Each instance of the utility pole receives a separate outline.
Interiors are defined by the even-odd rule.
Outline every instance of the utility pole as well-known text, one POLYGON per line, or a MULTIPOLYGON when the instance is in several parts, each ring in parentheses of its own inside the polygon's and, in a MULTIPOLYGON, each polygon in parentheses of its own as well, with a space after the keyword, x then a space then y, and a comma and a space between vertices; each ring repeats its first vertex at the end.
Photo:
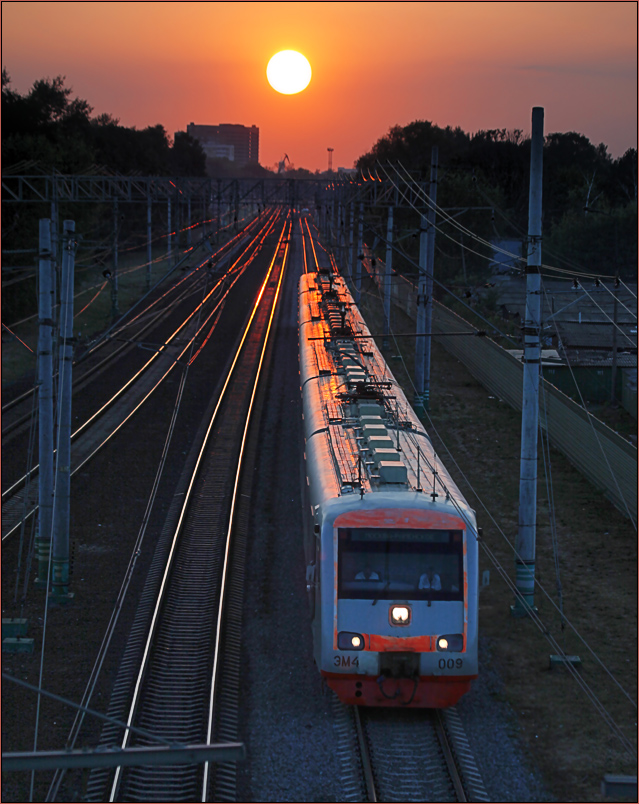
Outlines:
POLYGON ((149 193, 147 200, 147 261, 146 280, 147 292, 150 291, 152 278, 152 205, 151 194, 149 193))
POLYGON ((390 206, 388 211, 387 230, 386 240, 387 240, 383 291, 384 313, 383 347, 388 348, 388 337, 390 333, 391 290, 392 260, 393 215, 394 211, 393 206, 390 206))
POLYGON ((363 226, 364 204, 360 202, 359 213, 358 238, 356 270, 355 285, 355 303, 359 305, 361 292, 362 270, 362 265, 364 257, 363 252, 363 226))
POLYGON ((614 407, 616 403, 616 386, 617 364, 618 360, 617 355, 617 337, 618 305, 619 271, 618 246, 618 237, 617 220, 615 216, 613 219, 614 227, 615 249, 615 275, 613 296, 614 300, 613 305, 612 351, 611 382, 611 403, 614 407))
POLYGON ((172 233, 171 210, 171 200, 170 195, 167 199, 167 216, 168 238, 167 249, 169 266, 171 266, 172 260, 172 233))
POLYGON ((467 285, 467 278, 465 256, 465 247, 463 238, 463 234, 460 230, 461 259, 462 261, 463 276, 464 284, 467 285))
POLYGON ((69 581, 69 522, 70 506, 71 414, 73 343, 73 298, 74 288, 75 222, 71 220, 64 220, 59 332, 60 346, 58 395, 58 440, 53 515, 52 578, 52 597, 62 602, 74 596, 68 591, 69 581))
POLYGON ((614 285, 613 298, 613 316, 612 339, 612 354, 611 377, 611 393, 610 398, 612 406, 616 404, 616 385, 617 363, 617 332, 618 310, 618 289, 619 281, 618 272, 616 272, 614 285))
POLYGON ((112 308, 111 313, 113 322, 115 322, 119 316, 118 295, 118 240, 119 226, 118 201, 116 197, 114 200, 114 224, 113 247, 113 270, 111 280, 111 296, 112 308))
POLYGON ((541 326, 541 276, 542 188, 544 107, 533 107, 532 114, 531 155, 530 172, 528 243, 526 278, 526 309, 522 331, 524 343, 520 479, 519 510, 519 523, 516 544, 516 585, 518 593, 515 603, 511 608, 511 614, 518 617, 527 616, 534 608, 534 590, 536 534, 537 476, 537 456, 539 405, 539 375, 541 352, 540 334, 541 326))
MULTIPOLYGON (((427 215, 427 257, 425 287, 426 300, 425 321, 425 330, 429 335, 432 331, 433 286, 434 268, 435 228, 437 189, 438 147, 433 145, 431 155, 431 166, 429 195, 430 203, 427 215)), ((424 347, 424 389, 423 394, 424 408, 427 412, 430 408, 430 389, 431 337, 426 337, 424 347)))
MULTIPOLYGON (((59 208, 57 198, 57 182, 55 176, 52 185, 53 198, 51 202, 51 247, 53 263, 53 298, 52 303, 53 317, 55 317, 55 313, 57 301, 59 262, 59 208)), ((54 343, 54 358, 57 353, 57 344, 54 343)))
POLYGON ((426 332, 426 309, 425 305, 426 289, 427 237, 426 219, 423 214, 420 218, 419 266, 416 312, 415 373, 414 409, 418 416, 423 415, 424 411, 424 390, 425 342, 428 338, 422 337, 426 332))
POLYGON ((38 389, 39 411, 38 425, 39 445, 39 490, 38 531, 36 539, 36 550, 38 565, 36 585, 46 587, 48 579, 53 515, 53 355, 52 351, 53 333, 52 311, 54 276, 52 260, 51 219, 40 219, 39 224, 39 329, 38 352, 38 389))
POLYGON ((330 230, 330 237, 328 241, 332 250, 335 248, 337 240, 336 237, 336 212, 335 197, 335 193, 333 193, 331 201, 331 207, 330 230))
POLYGON ((430 336, 432 320, 432 294, 433 282, 436 190, 437 184, 438 148, 434 145, 431 152, 431 167, 429 193, 429 203, 426 215, 422 215, 420 221, 420 233, 419 266, 416 323, 415 367, 415 387, 414 406, 418 416, 422 415, 429 407, 430 373, 430 336))
POLYGON ((355 206, 353 202, 350 203, 350 215, 349 238, 348 263, 348 276, 352 284, 353 266, 353 256, 354 234, 354 216, 355 206))

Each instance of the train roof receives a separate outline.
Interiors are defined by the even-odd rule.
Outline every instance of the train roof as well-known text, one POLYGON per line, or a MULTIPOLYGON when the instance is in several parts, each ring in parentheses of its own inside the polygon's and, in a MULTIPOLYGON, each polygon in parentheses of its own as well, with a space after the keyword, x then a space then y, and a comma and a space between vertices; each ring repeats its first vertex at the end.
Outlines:
POLYGON ((329 476, 335 478, 336 496, 355 492, 424 492, 424 502, 431 496, 432 504, 450 501, 453 505, 470 508, 435 452, 424 426, 416 415, 377 347, 342 277, 329 268, 305 274, 300 279, 300 361, 307 447, 316 456, 315 461, 330 466, 329 476), (322 441, 321 446, 309 446, 310 441, 322 441))

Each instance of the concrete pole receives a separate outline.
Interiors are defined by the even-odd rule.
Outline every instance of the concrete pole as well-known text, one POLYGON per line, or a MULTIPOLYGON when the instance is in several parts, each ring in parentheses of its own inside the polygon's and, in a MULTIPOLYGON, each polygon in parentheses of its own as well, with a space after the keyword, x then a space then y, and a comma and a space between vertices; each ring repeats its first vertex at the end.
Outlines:
POLYGON ((424 335, 426 331, 426 306, 425 302, 427 290, 426 281, 427 247, 427 227, 426 217, 422 215, 420 219, 419 273, 418 280, 416 315, 415 367, 415 385, 414 408, 418 416, 423 415, 424 411, 424 403, 423 399, 424 389, 425 343, 427 339, 424 335))
POLYGON ((537 456, 539 405, 539 374, 541 351, 540 335, 541 321, 540 269, 541 265, 543 134, 544 108, 534 106, 532 113, 531 155, 529 201, 528 251, 526 273, 526 308, 523 328, 524 350, 520 477, 519 524, 516 542, 516 587, 522 598, 518 597, 510 612, 515 616, 525 616, 533 609, 534 595, 537 486, 537 456))
POLYGON ((614 407, 616 403, 616 387, 617 365, 618 361, 617 354, 617 332, 618 310, 619 265, 618 256, 618 238, 617 219, 614 217, 615 261, 615 275, 613 297, 614 298, 613 311, 612 346, 611 386, 611 403, 614 407))
POLYGON ((171 199, 170 196, 167 200, 167 219, 168 237, 167 250, 169 266, 171 265, 172 259, 172 233, 171 210, 171 199))
POLYGON ((463 233, 461 231, 460 234, 461 255, 463 275, 463 279, 465 286, 467 283, 467 278, 465 256, 465 249, 463 237, 463 233))
MULTIPOLYGON (((54 178, 53 185, 53 192, 54 196, 51 205, 51 247, 53 263, 53 291, 52 310, 54 321, 56 314, 58 279, 59 257, 58 253, 59 237, 59 227, 57 195, 57 185, 54 178)), ((54 341, 54 360, 57 354, 57 345, 54 341)))
POLYGON ((356 260, 355 296, 355 303, 359 305, 361 293, 362 267, 363 259, 360 259, 360 255, 363 255, 363 223, 364 207, 363 203, 360 203, 359 210, 358 240, 356 260))
POLYGON ((383 291, 384 309, 384 330, 383 347, 388 348, 388 337, 390 333, 391 288, 392 262, 393 215, 394 210, 391 205, 388 210, 387 231, 386 240, 387 240, 383 291))
POLYGON ((353 256, 354 234, 354 219, 355 205, 351 201, 350 210, 349 241, 348 262, 348 278, 352 286, 353 266, 353 256))
MULTIPOLYGON (((427 244, 425 317, 425 331, 429 336, 432 331, 433 285, 434 269, 435 231, 437 187, 438 147, 433 145, 431 153, 431 165, 429 197, 431 203, 427 213, 427 244)), ((432 337, 426 337, 424 347, 424 381, 423 402, 425 411, 430 410, 430 381, 431 347, 432 337)))
POLYGON ((337 240, 336 244, 337 258, 337 263, 340 267, 342 264, 343 254, 342 250, 343 244, 343 228, 342 226, 344 213, 341 198, 338 202, 337 223, 337 240))
POLYGON ((191 237, 191 217, 192 213, 191 204, 191 197, 189 194, 187 201, 187 245, 190 247, 192 242, 191 237))
POLYGON ((114 201, 114 224, 113 247, 113 270, 111 280, 112 321, 114 321, 119 317, 118 294, 118 241, 119 227, 118 202, 117 197, 114 201))
POLYGON ((63 600, 73 596, 69 594, 69 543, 71 428, 73 337, 73 299, 74 287, 75 221, 64 220, 60 317, 59 329, 60 347, 58 397, 58 442, 53 517, 52 576, 52 597, 63 600))
POLYGON ((150 289, 152 280, 152 201, 150 193, 147 199, 147 262, 146 279, 147 293, 150 289))
POLYGON ((335 194, 335 190, 333 187, 333 194, 331 204, 331 218, 330 245, 333 250, 336 245, 337 241, 336 236, 336 209, 335 194))
POLYGON ((612 339, 612 354, 611 377, 611 391, 610 400, 612 405, 616 405, 616 386, 617 364, 618 360, 617 355, 617 332, 618 310, 618 273, 616 274, 613 295, 613 316, 612 339))
POLYGON ((53 332, 52 309, 54 277, 52 258, 51 223, 50 219, 40 219, 39 224, 39 326, 38 353, 38 387, 39 409, 38 427, 39 443, 39 494, 38 527, 36 539, 36 551, 38 564, 36 584, 45 587, 48 579, 53 515, 53 358, 52 350, 53 332))

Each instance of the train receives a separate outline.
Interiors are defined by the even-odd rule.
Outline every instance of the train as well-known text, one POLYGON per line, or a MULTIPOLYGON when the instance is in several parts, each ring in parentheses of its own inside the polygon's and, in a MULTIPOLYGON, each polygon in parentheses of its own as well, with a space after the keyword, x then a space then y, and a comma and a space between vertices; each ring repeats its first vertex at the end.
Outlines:
POLYGON ((342 276, 332 264, 301 275, 299 282, 299 363, 303 418, 305 471, 304 502, 304 550, 315 663, 328 686, 348 705, 443 708, 454 705, 469 689, 478 672, 478 531, 475 515, 435 451, 430 438, 382 356, 342 276))

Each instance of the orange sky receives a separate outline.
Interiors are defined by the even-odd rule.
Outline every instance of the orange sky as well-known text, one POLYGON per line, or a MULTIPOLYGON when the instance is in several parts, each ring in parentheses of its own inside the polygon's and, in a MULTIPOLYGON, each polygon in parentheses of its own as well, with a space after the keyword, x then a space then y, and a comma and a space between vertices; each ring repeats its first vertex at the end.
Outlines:
POLYGON ((65 75, 67 85, 94 107, 94 114, 109 112, 127 126, 163 125, 171 135, 191 122, 199 124, 238 123, 260 127, 260 162, 270 168, 286 152, 296 167, 327 168, 327 147, 334 147, 333 166, 349 166, 393 126, 424 118, 440 126, 459 126, 469 133, 488 128, 520 128, 529 133, 532 106, 545 106, 545 132, 578 131, 596 143, 604 142, 614 157, 637 145, 637 5, 633 2, 381 2, 377 3, 67 2, 2 2, 2 65, 8 69, 14 88, 24 93, 37 78, 65 75), (311 62, 314 75, 308 89, 298 95, 280 96, 267 84, 265 72, 269 58, 282 48, 300 50, 311 62))

